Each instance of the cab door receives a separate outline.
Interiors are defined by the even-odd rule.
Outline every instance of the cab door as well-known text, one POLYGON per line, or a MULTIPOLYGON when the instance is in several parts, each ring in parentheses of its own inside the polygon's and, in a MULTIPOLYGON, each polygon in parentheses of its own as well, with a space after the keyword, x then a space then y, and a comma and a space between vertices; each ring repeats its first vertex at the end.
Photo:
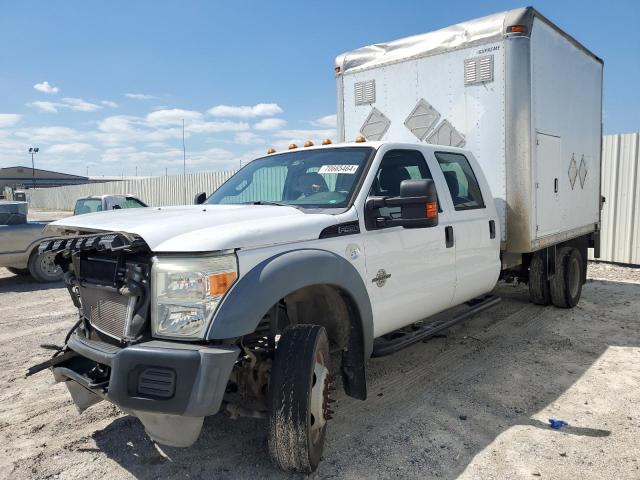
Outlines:
POLYGON ((438 175, 443 175, 447 188, 447 195, 451 201, 452 210, 447 222, 440 222, 447 231, 448 242, 453 244, 455 255, 456 289, 452 305, 457 305, 484 294, 493 289, 497 281, 500 269, 499 246, 500 237, 497 213, 486 180, 474 160, 461 153, 453 152, 436 151, 434 155, 439 169, 438 175))
MULTIPOLYGON (((452 301, 455 287, 455 249, 446 247, 444 227, 440 225, 428 228, 409 228, 399 227, 377 228, 365 225, 362 229, 366 262, 367 286, 374 317, 374 336, 379 336, 427 317, 449 307, 452 301)), ((374 164, 375 174, 369 177, 367 187, 371 196, 395 197, 399 195, 401 181, 409 179, 433 179, 423 153, 417 149, 393 149, 385 151, 381 148, 374 164)), ((400 216, 400 207, 378 209, 377 215, 395 218, 400 216)))

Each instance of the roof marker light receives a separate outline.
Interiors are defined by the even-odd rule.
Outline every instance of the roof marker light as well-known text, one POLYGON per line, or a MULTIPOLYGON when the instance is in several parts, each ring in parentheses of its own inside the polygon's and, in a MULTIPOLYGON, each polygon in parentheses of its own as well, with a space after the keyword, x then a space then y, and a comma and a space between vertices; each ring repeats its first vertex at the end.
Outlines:
POLYGON ((310 147, 314 146, 314 145, 313 141, 309 140, 308 140, 304 142, 304 147, 310 147))
POLYGON ((276 153, 276 150, 273 148, 269 148, 267 151, 268 156, 270 154, 276 153))
POLYGON ((359 137, 356 137, 355 142, 357 143, 361 143, 366 142, 366 141, 365 137, 361 136, 357 136, 359 137))
POLYGON ((507 32, 510 33, 526 33, 527 31, 527 26, 525 25, 512 25, 507 28, 507 32))
POLYGON ((329 138, 322 140, 322 145, 331 145, 332 143, 331 139, 327 139, 329 138))
POLYGON ((294 143, 290 143, 288 149, 290 150, 298 148, 296 144, 294 143))

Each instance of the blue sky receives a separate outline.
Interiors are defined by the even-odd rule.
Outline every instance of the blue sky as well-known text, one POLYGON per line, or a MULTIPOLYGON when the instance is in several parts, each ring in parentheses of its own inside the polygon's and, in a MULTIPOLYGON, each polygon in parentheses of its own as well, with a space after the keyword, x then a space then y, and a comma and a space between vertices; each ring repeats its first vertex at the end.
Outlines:
MULTIPOLYGON (((434 30, 457 22, 525 5, 514 1, 468 1, 446 2, 373 1, 277 2, 253 1, 120 1, 98 2, 53 0, 12 2, 4 0, 0 22, 0 167, 31 163, 26 150, 32 144, 40 147, 35 166, 74 173, 96 175, 134 175, 136 165, 140 176, 182 172, 181 118, 186 118, 188 171, 228 169, 263 154, 268 146, 281 146, 308 138, 334 137, 335 85, 333 66, 335 55, 365 45, 434 30)), ((537 1, 534 6, 605 60, 604 133, 640 131, 640 1, 537 1)))

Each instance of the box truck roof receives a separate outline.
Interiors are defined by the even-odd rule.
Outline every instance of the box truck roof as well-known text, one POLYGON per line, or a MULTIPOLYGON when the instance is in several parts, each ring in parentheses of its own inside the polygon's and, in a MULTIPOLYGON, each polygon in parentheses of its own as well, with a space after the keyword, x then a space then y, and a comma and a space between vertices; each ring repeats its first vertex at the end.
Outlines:
POLYGON ((506 35, 518 35, 529 36, 534 17, 540 19, 561 34, 577 47, 602 64, 602 60, 532 7, 525 7, 495 14, 453 25, 442 29, 389 42, 376 44, 364 47, 339 55, 336 59, 336 73, 343 74, 359 71, 413 58, 438 54, 453 50, 499 41, 506 35), (512 29, 513 25, 519 27, 512 29))

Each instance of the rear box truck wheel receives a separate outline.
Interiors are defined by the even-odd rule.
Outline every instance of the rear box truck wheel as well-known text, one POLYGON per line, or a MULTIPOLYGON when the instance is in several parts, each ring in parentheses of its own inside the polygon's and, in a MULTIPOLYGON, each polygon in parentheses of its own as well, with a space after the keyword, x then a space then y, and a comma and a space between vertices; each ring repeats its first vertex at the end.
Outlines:
POLYGON ((285 471, 307 473, 313 472, 318 466, 322 454, 326 430, 326 424, 332 413, 329 409, 330 400, 328 396, 331 381, 329 374, 329 347, 327 335, 324 327, 313 325, 296 325, 285 329, 278 343, 273 363, 269 392, 270 406, 268 440, 269 451, 273 462, 285 471))
POLYGON ((577 304, 580 298, 581 294, 584 272, 584 261, 578 249, 566 246, 559 249, 556 255, 556 260, 555 273, 550 282, 550 291, 552 303, 557 307, 562 308, 572 308, 577 304))

